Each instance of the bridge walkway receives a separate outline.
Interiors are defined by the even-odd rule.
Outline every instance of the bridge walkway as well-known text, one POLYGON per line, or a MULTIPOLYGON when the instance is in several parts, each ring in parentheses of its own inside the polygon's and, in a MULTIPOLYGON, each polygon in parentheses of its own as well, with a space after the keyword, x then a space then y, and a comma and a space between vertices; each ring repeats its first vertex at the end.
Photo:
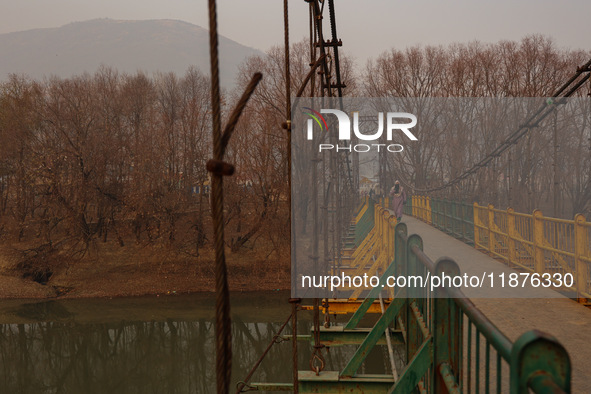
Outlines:
MULTIPOLYGON (((572 376, 572 389, 574 393, 591 392, 591 341, 588 336, 591 328, 591 310, 553 290, 545 289, 540 291, 539 298, 471 298, 472 302, 511 340, 515 341, 524 331, 537 329, 555 336, 567 350, 571 358, 572 376)), ((517 271, 468 245, 421 221, 405 214, 402 221, 407 224, 409 234, 419 234, 423 240, 425 253, 430 256, 445 256, 454 259, 463 273, 482 274, 483 270, 497 274, 502 272, 509 273, 517 271)))

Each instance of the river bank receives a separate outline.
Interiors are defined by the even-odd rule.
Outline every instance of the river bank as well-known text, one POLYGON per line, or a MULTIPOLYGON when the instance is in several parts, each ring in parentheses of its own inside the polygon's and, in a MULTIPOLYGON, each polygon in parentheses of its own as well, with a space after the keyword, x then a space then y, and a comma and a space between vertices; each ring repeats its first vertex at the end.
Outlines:
MULTIPOLYGON (((213 292, 215 288, 213 251, 204 249, 199 256, 190 256, 165 247, 132 245, 118 250, 101 246, 87 252, 84 256, 76 258, 62 254, 49 256, 41 261, 34 261, 35 271, 31 274, 31 267, 19 260, 18 255, 6 249, 0 249, 0 299, 63 299, 152 295, 169 295, 202 292, 213 292), (47 279, 35 274, 40 271, 46 273, 47 279)), ((260 249, 227 254, 230 291, 288 290, 290 286, 289 255, 282 253, 261 253, 260 249)))

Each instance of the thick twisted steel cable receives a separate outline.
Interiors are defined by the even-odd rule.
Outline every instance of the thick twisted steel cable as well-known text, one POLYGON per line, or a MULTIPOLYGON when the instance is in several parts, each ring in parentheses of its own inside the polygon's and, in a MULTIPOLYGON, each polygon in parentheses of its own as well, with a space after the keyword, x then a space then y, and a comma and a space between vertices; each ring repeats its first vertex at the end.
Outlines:
MULTIPOLYGON (((342 84, 341 75, 339 55, 338 49, 340 44, 337 34, 334 0, 328 0, 329 12, 329 16, 332 40, 331 40, 334 57, 334 68, 335 72, 337 93, 340 109, 343 110, 343 104, 342 100, 343 94, 342 88, 346 86, 342 84)), ((349 156, 351 155, 345 155, 345 160, 347 168, 347 175, 345 178, 348 182, 349 189, 352 191, 353 187, 352 170, 350 165, 349 156)))
POLYGON ((336 21, 334 5, 334 0, 329 0, 329 15, 331 30, 333 48, 335 65, 335 72, 337 89, 339 98, 343 96, 342 91, 341 78, 340 69, 340 65, 338 51, 338 47, 337 40, 338 42, 336 27, 336 21))
POLYGON ((332 91, 330 88, 330 70, 328 66, 327 58, 324 39, 322 26, 322 22, 324 6, 324 1, 321 8, 317 0, 312 0, 311 2, 313 11, 313 15, 316 29, 317 44, 320 50, 320 54, 324 59, 322 63, 323 67, 321 79, 321 88, 322 96, 324 96, 325 88, 330 98, 332 95, 332 91))
POLYGON ((228 122, 225 127, 221 138, 222 142, 222 159, 232 134, 234 130, 245 107, 258 84, 262 78, 262 74, 258 72, 252 75, 253 76, 248 84, 230 116, 228 122))
MULTIPOLYGON (((226 264, 224 250, 223 211, 223 175, 219 173, 212 173, 212 196, 211 203, 214 226, 215 260, 216 315, 216 385, 218 393, 228 393, 231 376, 232 351, 231 346, 231 327, 230 306, 226 264)), ((210 32, 209 36, 211 77, 211 89, 213 153, 215 160, 223 161, 223 148, 221 130, 221 120, 218 45, 216 0, 209 0, 209 24, 210 32)))
POLYGON ((224 249, 223 188, 223 175, 233 175, 234 170, 233 166, 223 161, 225 150, 241 114, 262 76, 259 72, 254 75, 234 109, 222 135, 221 126, 221 116, 217 22, 216 0, 209 0, 209 20, 210 32, 209 36, 210 54, 211 82, 212 134, 214 159, 207 162, 207 169, 212 175, 212 193, 211 206, 214 230, 215 264, 216 314, 216 385, 218 393, 229 393, 231 374, 232 348, 230 305, 226 263, 224 249))

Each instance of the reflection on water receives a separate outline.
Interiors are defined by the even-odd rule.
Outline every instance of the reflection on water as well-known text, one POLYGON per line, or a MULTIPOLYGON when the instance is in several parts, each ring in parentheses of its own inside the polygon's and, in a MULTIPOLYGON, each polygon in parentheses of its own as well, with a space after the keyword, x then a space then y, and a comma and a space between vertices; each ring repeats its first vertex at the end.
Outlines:
MULTIPOLYGON (((215 393, 214 297, 209 294, 161 298, 149 297, 108 300, 59 301, 21 304, 13 302, 0 302, 0 392, 10 393, 215 393)), ((233 295, 232 305, 233 365, 233 382, 243 379, 289 314, 288 293, 259 293, 233 295)), ((291 382, 291 342, 275 344, 252 380, 260 381, 291 382)), ((327 370, 341 368, 355 348, 331 348, 327 358, 327 370)), ((375 349, 367 372, 382 373, 387 362, 383 349, 375 349)), ((307 342, 300 342, 299 360, 301 369, 307 368, 311 348, 307 342)), ((305 313, 300 313, 300 333, 310 333, 310 316, 305 313)))

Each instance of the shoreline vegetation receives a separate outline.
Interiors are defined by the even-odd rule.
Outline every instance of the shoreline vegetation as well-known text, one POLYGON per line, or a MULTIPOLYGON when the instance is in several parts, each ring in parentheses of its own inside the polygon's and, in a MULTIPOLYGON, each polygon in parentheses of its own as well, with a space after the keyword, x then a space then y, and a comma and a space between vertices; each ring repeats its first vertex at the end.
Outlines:
MULTIPOLYGON (((205 165, 212 156, 210 82, 206 74, 193 67, 185 73, 125 74, 103 65, 93 74, 38 80, 14 74, 0 84, 0 298, 62 298, 111 297, 150 294, 174 294, 214 290, 212 227, 209 205, 210 181, 205 165)), ((264 55, 247 58, 240 68, 235 91, 223 91, 224 118, 256 71, 264 76, 243 113, 226 154, 226 161, 234 165, 237 173, 224 179, 224 217, 230 290, 273 290, 290 288, 290 203, 306 216, 312 217, 313 172, 305 172, 296 184, 304 185, 290 198, 288 177, 289 161, 287 132, 280 126, 285 122, 284 103, 284 56, 283 47, 273 47, 264 55)), ((551 38, 535 35, 520 40, 490 44, 475 42, 445 46, 421 46, 387 50, 363 67, 356 67, 352 59, 344 55, 339 59, 347 97, 549 97, 590 56, 588 51, 558 48, 551 38)), ((572 218, 573 213, 591 214, 591 183, 588 121, 564 125, 555 117, 556 127, 549 121, 535 130, 535 137, 522 139, 484 171, 466 181, 461 197, 459 190, 449 189, 437 194, 438 198, 462 199, 530 213, 536 207, 557 217, 572 218)), ((498 145, 507 132, 494 127, 472 130, 471 120, 457 130, 418 124, 416 128, 421 143, 409 146, 405 154, 382 158, 379 190, 389 190, 394 179, 405 179, 416 188, 430 187, 454 176, 498 145)), ((291 47, 292 86, 301 86, 310 68, 308 43, 304 39, 291 47)), ((310 233, 305 217, 300 231, 310 233)), ((580 89, 574 97, 585 97, 587 89, 580 89)))
MULTIPOLYGON (((213 251, 205 249, 198 258, 184 255, 167 247, 135 245, 120 250, 109 249, 109 245, 98 245, 95 250, 80 258, 74 258, 55 254, 46 258, 42 264, 29 265, 16 257, 23 254, 4 247, 0 248, 0 299, 63 299, 108 298, 134 296, 168 296, 204 292, 213 292, 215 287, 214 274, 213 251)), ((260 251, 247 250, 236 253, 228 253, 229 279, 230 290, 240 292, 290 290, 289 256, 285 253, 276 258, 261 256, 260 251)))

